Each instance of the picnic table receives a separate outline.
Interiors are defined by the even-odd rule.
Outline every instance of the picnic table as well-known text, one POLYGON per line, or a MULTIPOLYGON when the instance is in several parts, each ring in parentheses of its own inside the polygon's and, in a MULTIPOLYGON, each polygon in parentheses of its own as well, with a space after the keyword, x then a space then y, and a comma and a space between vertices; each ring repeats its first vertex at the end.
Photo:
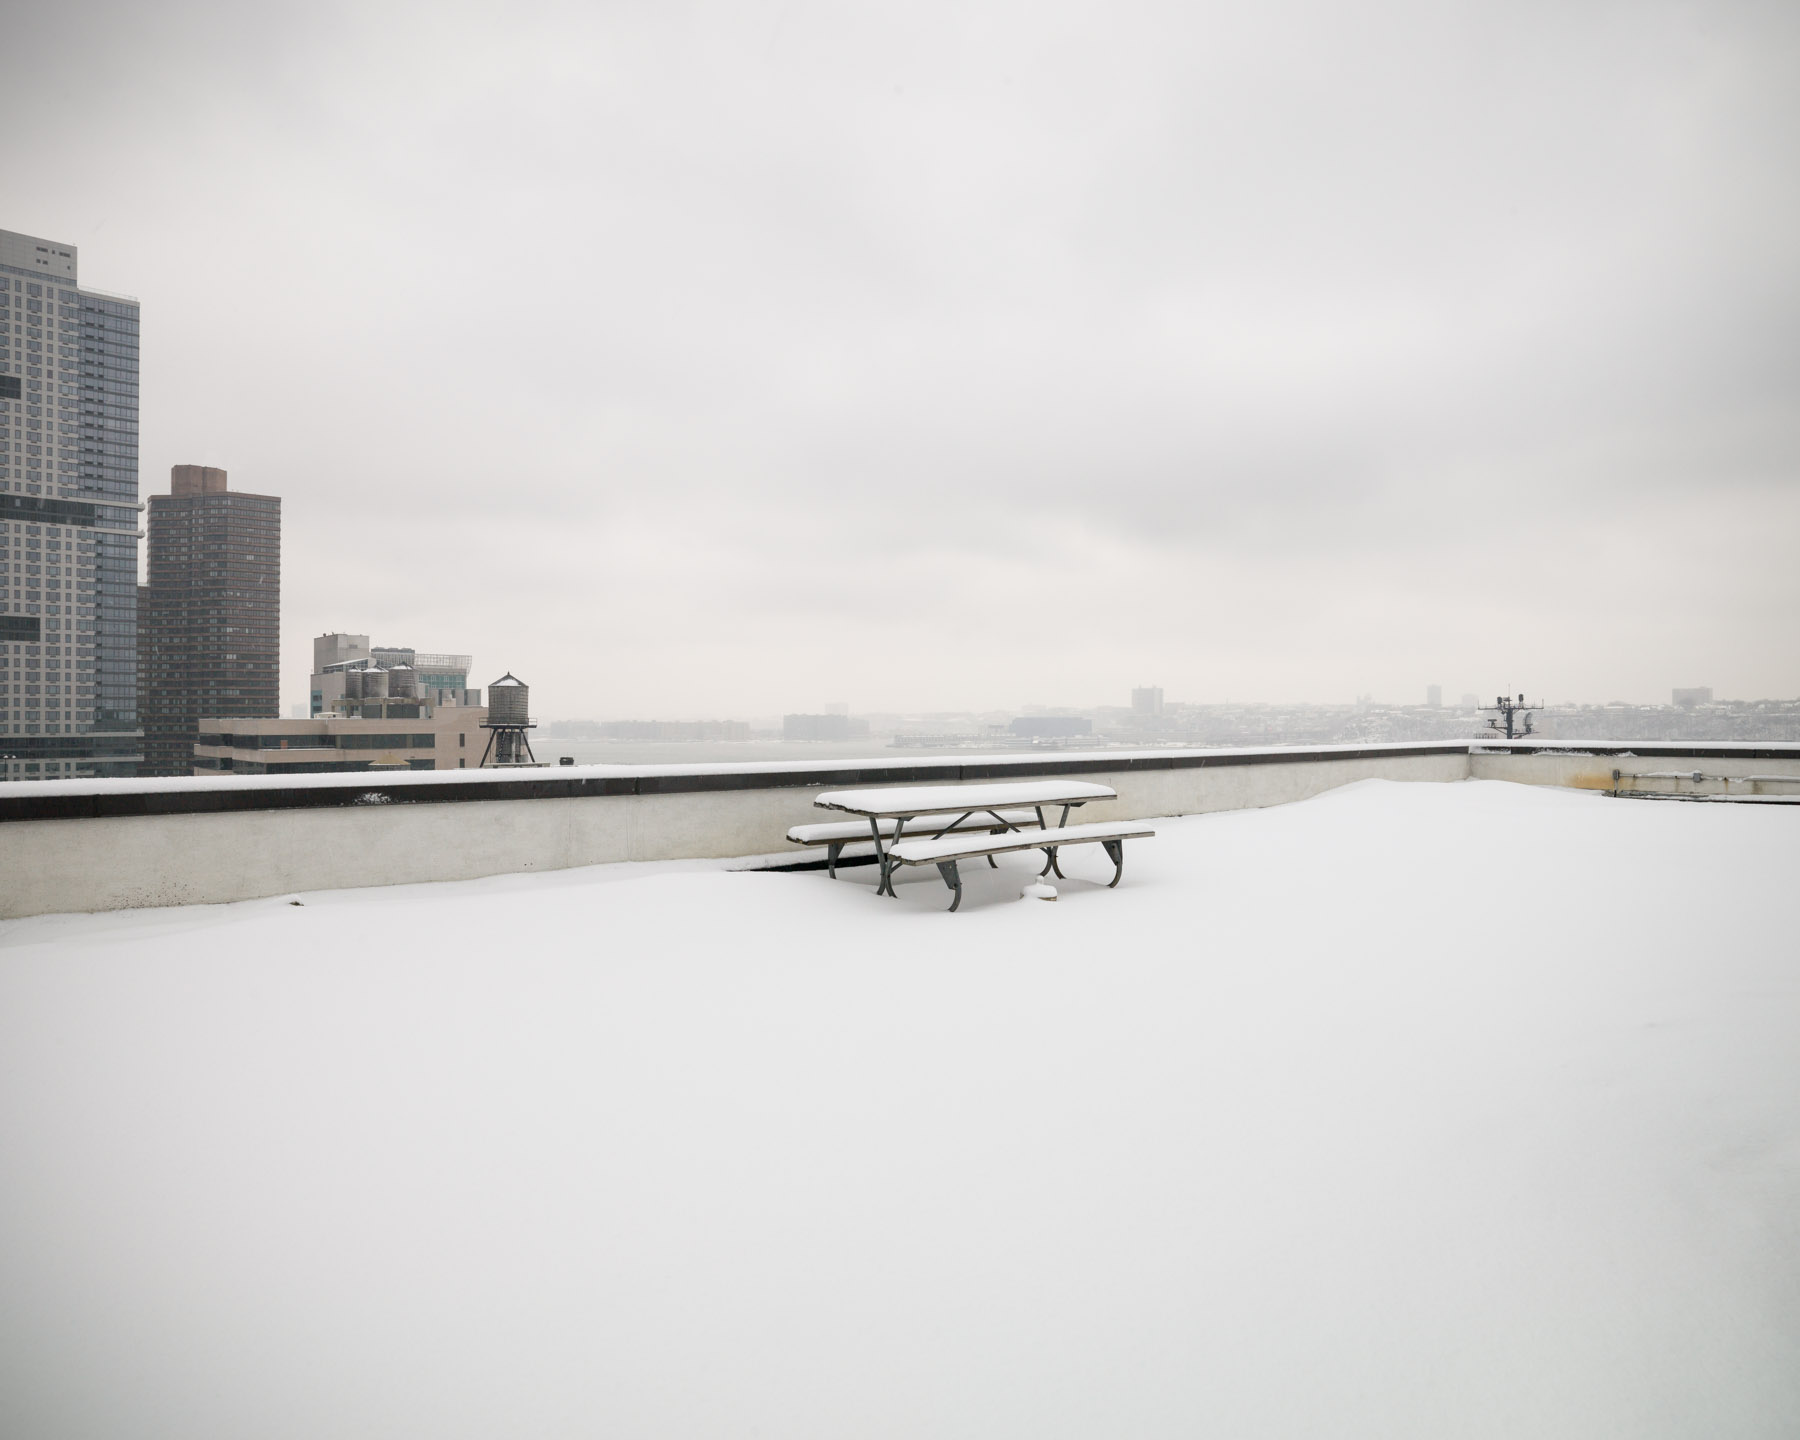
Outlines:
POLYGON ((956 860, 983 854, 994 865, 993 855, 1011 850, 1045 848, 1048 855, 1045 872, 1061 873, 1051 839, 1065 843, 1102 842, 1122 869, 1118 848, 1120 838, 1153 833, 1131 825, 1067 827, 1070 811, 1091 801, 1118 798, 1115 789, 1096 783, 1060 779, 959 785, 900 786, 826 792, 815 797, 815 806, 865 817, 881 873, 876 893, 895 896, 892 881, 895 864, 935 863, 955 893, 954 911, 962 898, 956 860), (1044 811, 1060 806, 1062 812, 1056 826, 1049 824, 1044 811), (1036 830, 1030 829, 1021 811, 1036 817, 1036 830), (919 823, 911 841, 905 832, 908 822, 919 823), (966 838, 972 828, 986 832, 981 838, 966 838))

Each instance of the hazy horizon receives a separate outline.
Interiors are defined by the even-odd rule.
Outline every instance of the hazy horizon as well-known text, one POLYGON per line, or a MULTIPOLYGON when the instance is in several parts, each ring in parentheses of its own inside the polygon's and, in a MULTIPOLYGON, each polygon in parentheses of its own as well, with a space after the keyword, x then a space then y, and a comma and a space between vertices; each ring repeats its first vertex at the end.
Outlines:
POLYGON ((1132 685, 1159 684, 1171 700, 1340 703, 1499 691, 1664 704, 1675 685, 1746 699, 1800 696, 1800 403, 1800 10, 1776 4, 976 7, 258 7, 66 4, 9 16, 0 101, 12 140, 1 226, 78 246, 81 282, 142 300, 141 496, 165 492, 172 463, 223 465, 235 488, 284 497, 282 713, 303 694, 315 633, 474 654, 476 685, 512 670, 556 718, 766 716, 844 700, 860 713, 1126 702, 1132 685))
MULTIPOLYGON (((851 716, 884 720, 995 716, 1022 716, 1041 712, 1089 715, 1108 710, 1130 710, 1129 697, 1125 700, 1037 701, 964 708, 904 707, 869 708, 849 707, 851 716)), ((822 714, 818 705, 783 711, 718 711, 678 713, 566 713, 541 709, 535 689, 532 693, 532 714, 541 724, 596 723, 627 721, 686 723, 727 720, 779 727, 784 714, 822 714)), ((1173 695, 1165 696, 1165 706, 1354 709, 1364 705, 1377 709, 1430 708, 1423 693, 1416 698, 1365 695, 1338 700, 1287 700, 1240 696, 1193 702, 1173 695)), ((1662 700, 1580 699, 1529 696, 1526 708, 1534 712, 1619 706, 1677 708, 1666 693, 1662 700)), ((1793 697, 1740 697, 1716 695, 1714 703, 1795 703, 1793 697)), ((1468 692, 1446 693, 1437 709, 1448 713, 1468 709, 1462 702, 1468 692)), ((1494 695, 1476 695, 1477 708, 1492 706, 1494 695)))

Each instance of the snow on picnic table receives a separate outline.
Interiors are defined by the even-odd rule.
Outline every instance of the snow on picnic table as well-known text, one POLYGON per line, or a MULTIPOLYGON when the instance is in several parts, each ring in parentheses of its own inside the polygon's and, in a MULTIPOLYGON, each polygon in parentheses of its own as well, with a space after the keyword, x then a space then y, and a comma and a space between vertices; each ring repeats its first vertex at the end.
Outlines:
POLYGON ((820 807, 884 816, 903 816, 941 810, 952 812, 1025 805, 1056 805, 1116 798, 1117 791, 1106 785, 1061 779, 1015 782, 986 782, 910 787, 880 787, 821 792, 813 802, 820 807))
POLYGON ((1013 899, 1037 866, 1028 855, 973 872, 957 915, 931 871, 878 900, 872 870, 754 875, 700 863, 631 866, 220 906, 0 923, 0 1433, 16 1437, 763 1436, 1791 1436, 1800 1432, 1800 967, 1791 912, 1800 818, 1785 810, 1649 804, 1499 784, 1363 783, 1295 806, 1158 821, 1114 892, 1103 855, 1070 851, 1058 903, 1013 899))

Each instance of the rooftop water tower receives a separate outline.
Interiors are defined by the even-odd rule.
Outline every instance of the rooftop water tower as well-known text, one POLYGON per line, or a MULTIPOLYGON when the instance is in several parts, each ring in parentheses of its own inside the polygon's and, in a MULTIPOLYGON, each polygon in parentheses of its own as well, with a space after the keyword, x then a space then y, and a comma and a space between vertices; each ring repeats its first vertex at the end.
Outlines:
POLYGON ((492 732, 480 762, 482 766, 494 766, 533 766, 538 765, 529 745, 528 731, 535 727, 529 716, 529 686, 509 673, 488 688, 488 715, 481 725, 492 732))

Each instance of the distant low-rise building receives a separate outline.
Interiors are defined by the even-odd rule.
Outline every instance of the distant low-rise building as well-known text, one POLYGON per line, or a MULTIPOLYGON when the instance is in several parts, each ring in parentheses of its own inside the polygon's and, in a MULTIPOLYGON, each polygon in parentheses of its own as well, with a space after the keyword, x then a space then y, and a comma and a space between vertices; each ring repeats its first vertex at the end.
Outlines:
POLYGON ((484 707, 439 707, 385 698, 368 704, 368 714, 337 714, 300 719, 202 719, 192 758, 192 773, 197 775, 234 774, 292 774, 367 771, 475 769, 479 766, 486 733, 481 727, 488 714, 484 707))
POLYGON ((1089 718, 1069 716, 1025 716, 1012 719, 1008 732, 1015 736, 1034 738, 1061 738, 1091 735, 1093 722, 1089 718))
POLYGON ((1702 704, 1710 704, 1713 700, 1713 692, 1711 687, 1694 687, 1672 689, 1672 704, 1679 707, 1691 707, 1702 704))
MULTIPOLYGON (((642 721, 623 720, 599 722, 592 726, 589 732, 594 739, 669 742, 698 742, 749 741, 751 733, 748 721, 642 721)), ((554 727, 549 733, 558 733, 554 727)))
POLYGON ((783 737, 785 741, 837 741, 863 738, 869 736, 869 723, 845 714, 823 714, 792 714, 783 717, 783 737))

